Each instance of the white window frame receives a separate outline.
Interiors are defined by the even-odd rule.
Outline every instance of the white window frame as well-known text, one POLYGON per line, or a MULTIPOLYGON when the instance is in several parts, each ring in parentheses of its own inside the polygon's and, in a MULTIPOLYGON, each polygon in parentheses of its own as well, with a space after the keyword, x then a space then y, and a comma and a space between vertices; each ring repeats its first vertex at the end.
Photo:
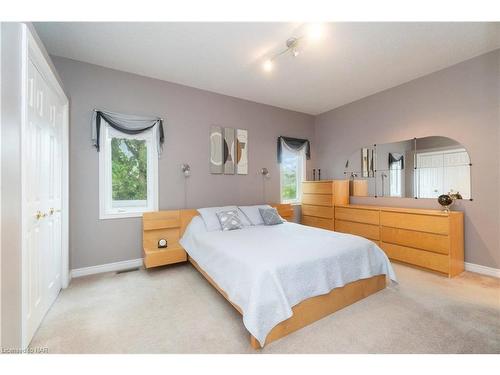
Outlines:
POLYGON ((144 132, 133 135, 126 134, 115 129, 110 126, 103 120, 101 120, 101 137, 99 157, 99 195, 100 219, 110 219, 123 218, 142 217, 143 212, 158 211, 158 152, 156 142, 156 128, 154 127, 144 132), (147 161, 148 165, 147 174, 147 196, 146 205, 137 206, 115 207, 112 206, 112 167, 111 142, 112 138, 120 138, 146 141, 147 147, 147 161))
POLYGON ((402 164, 402 158, 397 162, 392 163, 389 169, 390 180, 389 183, 390 197, 402 197, 402 175, 403 169, 401 168, 402 164))
POLYGON ((283 142, 283 150, 287 149, 286 152, 295 153, 300 160, 297 166, 297 176, 298 174, 296 190, 297 194, 296 199, 284 199, 282 194, 283 194, 283 171, 282 162, 280 165, 280 199, 281 203, 290 204, 301 204, 302 192, 302 183, 305 179, 306 171, 306 160, 305 147, 298 151, 293 150, 289 148, 283 142))

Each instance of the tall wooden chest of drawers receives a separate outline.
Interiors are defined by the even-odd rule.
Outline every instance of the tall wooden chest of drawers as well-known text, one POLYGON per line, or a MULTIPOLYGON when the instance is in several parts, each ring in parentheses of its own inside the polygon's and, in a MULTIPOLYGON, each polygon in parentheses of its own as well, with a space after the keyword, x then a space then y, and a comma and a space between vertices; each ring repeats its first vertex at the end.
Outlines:
POLYGON ((306 181, 302 183, 302 210, 301 223, 305 225, 312 226, 325 229, 334 230, 334 211, 336 205, 346 205, 349 201, 349 180, 325 180, 323 181, 306 181))

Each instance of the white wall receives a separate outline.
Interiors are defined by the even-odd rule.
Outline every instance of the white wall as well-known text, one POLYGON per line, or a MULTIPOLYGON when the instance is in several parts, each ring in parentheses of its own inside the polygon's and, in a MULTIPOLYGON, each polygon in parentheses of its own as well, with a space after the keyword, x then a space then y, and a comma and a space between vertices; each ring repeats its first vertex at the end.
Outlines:
POLYGON ((18 23, 2 23, 2 52, 1 73, 2 79, 1 92, 2 100, 1 105, 2 119, 1 126, 2 130, 1 147, 2 156, 1 175, 1 181, 9 181, 9 184, 2 186, 1 229, 2 252, 1 257, 1 283, 3 287, 1 296, 2 320, 2 346, 8 348, 21 348, 21 342, 21 241, 21 196, 20 192, 21 184, 20 162, 21 126, 21 55, 22 25, 18 23))

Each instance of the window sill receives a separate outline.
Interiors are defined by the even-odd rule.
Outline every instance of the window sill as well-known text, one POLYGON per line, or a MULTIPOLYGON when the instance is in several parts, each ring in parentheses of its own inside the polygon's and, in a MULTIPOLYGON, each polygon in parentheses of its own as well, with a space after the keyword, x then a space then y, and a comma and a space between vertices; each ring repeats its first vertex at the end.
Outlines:
POLYGON ((301 206, 302 204, 301 202, 297 201, 284 201, 286 202, 281 202, 281 204, 289 204, 293 206, 301 206))
POLYGON ((152 212, 149 210, 144 210, 146 211, 134 212, 113 213, 105 213, 107 214, 100 213, 99 218, 101 220, 117 219, 136 218, 141 218, 145 212, 152 212))

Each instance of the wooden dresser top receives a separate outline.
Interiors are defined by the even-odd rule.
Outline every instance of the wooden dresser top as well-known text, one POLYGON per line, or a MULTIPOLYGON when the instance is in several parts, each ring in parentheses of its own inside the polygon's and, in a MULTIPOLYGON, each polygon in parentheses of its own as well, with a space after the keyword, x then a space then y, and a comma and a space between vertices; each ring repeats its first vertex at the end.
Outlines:
POLYGON ((378 210, 388 212, 396 212, 418 214, 423 215, 442 216, 447 217, 453 215, 463 215, 463 211, 451 211, 447 213, 441 210, 429 209, 410 208, 392 207, 381 206, 371 205, 354 205, 348 204, 350 205, 336 205, 336 207, 340 207, 356 209, 373 210, 378 210))
POLYGON ((335 181, 336 180, 319 180, 315 181, 302 181, 302 183, 331 183, 335 181))

